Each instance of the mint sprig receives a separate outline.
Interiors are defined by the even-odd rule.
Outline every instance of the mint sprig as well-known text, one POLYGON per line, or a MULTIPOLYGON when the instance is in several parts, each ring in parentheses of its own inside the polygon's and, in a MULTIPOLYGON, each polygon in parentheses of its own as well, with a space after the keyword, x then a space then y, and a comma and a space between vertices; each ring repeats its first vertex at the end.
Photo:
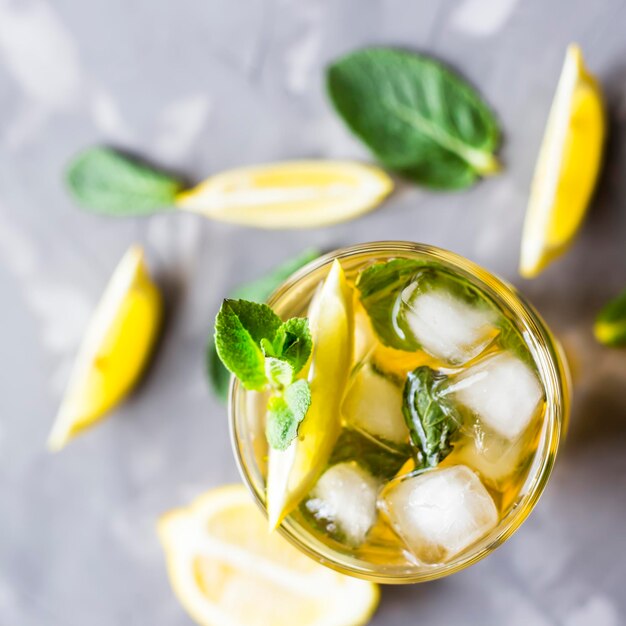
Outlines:
MULTIPOLYGON (((235 289, 230 296, 233 299, 242 299, 255 302, 264 302, 278 286, 296 271, 319 256, 321 251, 311 248, 289 259, 279 265, 263 276, 255 280, 244 284, 235 289)), ((213 334, 207 344, 206 359, 208 377, 213 390, 220 400, 226 402, 230 378, 230 373, 222 363, 217 353, 213 334)))
POLYGON ((237 377, 247 390, 260 390, 266 385, 267 379, 265 371, 265 356, 260 346, 263 339, 272 342, 282 322, 269 306, 242 300, 225 299, 217 315, 215 327, 215 340, 217 352, 222 362, 231 373, 237 377))
POLYGON ((261 390, 269 388, 273 391, 268 404, 266 431, 268 442, 273 448, 285 450, 297 435, 298 427, 310 406, 310 389, 305 379, 296 380, 297 375, 307 363, 312 350, 312 341, 307 320, 303 318, 292 318, 283 323, 268 305, 242 300, 225 299, 217 315, 215 327, 215 344, 218 356, 229 371, 238 378, 247 390, 261 390))

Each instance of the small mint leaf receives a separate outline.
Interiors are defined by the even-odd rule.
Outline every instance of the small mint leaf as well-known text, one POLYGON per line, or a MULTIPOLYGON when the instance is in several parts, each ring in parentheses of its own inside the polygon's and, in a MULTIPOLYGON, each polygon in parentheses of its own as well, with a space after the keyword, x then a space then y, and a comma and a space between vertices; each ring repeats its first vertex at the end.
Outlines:
POLYGON ((273 344, 274 350, 277 357, 289 363, 296 374, 302 369, 307 362, 312 350, 312 341, 307 318, 292 318, 281 325, 277 331, 273 344))
POLYGON ((259 346, 262 339, 272 340, 281 324, 281 320, 267 305, 249 302, 244 300, 233 300, 225 299, 217 316, 215 326, 215 343, 218 355, 228 370, 238 378, 247 389, 256 390, 261 389, 266 383, 264 356, 259 346))
POLYGON ((266 376, 272 386, 279 388, 283 388, 288 386, 292 383, 294 376, 294 371, 291 365, 287 362, 274 357, 265 357, 265 370, 266 376))
POLYGON ((410 434, 411 443, 417 450, 423 467, 436 467, 452 450, 452 440, 462 421, 454 406, 441 397, 438 392, 439 386, 447 379, 446 375, 435 371, 427 366, 420 366, 408 374, 403 393, 403 412, 410 434))
POLYGON ((308 384, 305 380, 298 380, 285 389, 282 395, 273 397, 269 400, 266 427, 266 436, 270 446, 278 450, 286 450, 297 435, 298 429, 307 412, 311 402, 311 396, 308 384))
POLYGON ((177 194, 184 187, 180 180, 154 169, 109 148, 96 147, 86 150, 73 159, 66 172, 66 182, 69 190, 80 205, 87 209, 101 213, 118 216, 146 215, 173 205, 177 194))

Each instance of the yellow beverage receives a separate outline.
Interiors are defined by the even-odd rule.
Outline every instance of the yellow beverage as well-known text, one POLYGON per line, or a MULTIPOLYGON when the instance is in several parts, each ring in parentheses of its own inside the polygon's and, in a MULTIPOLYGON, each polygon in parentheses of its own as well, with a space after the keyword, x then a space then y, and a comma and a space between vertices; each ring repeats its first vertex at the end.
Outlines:
MULTIPOLYGON (((567 374, 556 343, 534 311, 507 285, 462 258, 437 249, 400 242, 388 242, 339 251, 304 268, 273 295, 270 304, 281 317, 308 316, 314 295, 321 292, 333 260, 339 259, 351 297, 351 323, 341 322, 352 331, 352 359, 341 353, 341 361, 349 370, 334 378, 333 403, 315 410, 328 410, 327 418, 341 428, 326 440, 323 431, 315 435, 331 450, 322 454, 310 480, 278 528, 303 550, 338 570, 382 582, 413 582, 442 576, 462 568, 487 554, 518 527, 535 503, 549 475, 568 411, 567 374)), ((245 479, 261 504, 266 505, 267 467, 274 453, 264 441, 264 403, 250 403, 250 393, 235 383, 231 402, 234 447, 245 479)))

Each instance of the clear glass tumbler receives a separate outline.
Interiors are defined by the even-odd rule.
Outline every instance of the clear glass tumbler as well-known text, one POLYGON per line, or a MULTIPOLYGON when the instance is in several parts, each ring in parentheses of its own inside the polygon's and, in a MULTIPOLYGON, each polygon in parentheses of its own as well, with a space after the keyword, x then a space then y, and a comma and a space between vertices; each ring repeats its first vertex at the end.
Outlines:
MULTIPOLYGON (((467 279, 490 297, 516 325, 533 354, 546 395, 546 410, 538 446, 533 462, 516 499, 494 529, 470 548, 447 562, 435 565, 420 565, 407 562, 373 562, 327 545, 313 534, 300 514, 290 514, 278 530, 299 549, 321 563, 343 573, 381 583, 394 584, 422 582, 452 574, 484 558, 510 537, 532 511, 549 479, 560 443, 566 431, 569 412, 570 386, 568 369, 560 346, 536 311, 511 285, 463 257, 435 247, 410 242, 388 241, 363 244, 338 250, 319 258, 295 273, 272 294, 268 304, 282 317, 303 316, 316 289, 327 273, 334 258, 340 260, 348 278, 353 280, 361 269, 372 262, 400 258, 424 259, 439 263, 467 279)), ((243 479, 261 508, 265 509, 265 480, 267 468, 267 444, 265 439, 263 408, 256 394, 247 392, 234 378, 231 383, 229 413, 233 449, 243 479)))

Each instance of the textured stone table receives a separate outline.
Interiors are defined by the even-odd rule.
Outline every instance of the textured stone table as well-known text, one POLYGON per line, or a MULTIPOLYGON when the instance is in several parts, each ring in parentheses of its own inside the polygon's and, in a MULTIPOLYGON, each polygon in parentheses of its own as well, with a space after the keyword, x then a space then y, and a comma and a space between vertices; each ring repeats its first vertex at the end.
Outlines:
POLYGON ((0 623, 15 626, 189 625, 170 590, 154 528, 155 517, 213 486, 238 479, 227 440, 226 410, 210 395, 203 372, 203 348, 219 301, 229 288, 310 245, 331 247, 376 239, 413 239, 449 248, 476 261, 518 284, 559 334, 571 355, 577 383, 571 431, 548 489, 534 513, 517 534, 486 561, 446 580, 420 586, 386 589, 374 625, 429 624, 615 626, 626 622, 626 353, 597 347, 589 330, 596 309, 626 284, 626 6, 618 0, 470 0, 446 1, 146 0, 0 0, 0 287, 2 295, 0 413, 0 623), (374 43, 390 43, 430 51, 452 64, 478 86, 499 115, 505 133, 502 174, 464 193, 432 194, 404 185, 383 208, 357 221, 330 229, 294 232, 265 232, 213 223, 193 216, 163 215, 140 220, 115 221, 79 212, 65 193, 60 173, 68 158, 85 145, 106 142, 136 150, 195 179, 226 167, 297 157, 368 157, 332 114, 321 87, 324 63, 353 48, 374 43), (566 46, 572 40, 580 41, 590 66, 605 86, 612 125, 607 161, 589 222, 570 254, 531 283, 516 276, 520 229, 535 159, 566 46), (166 291, 168 323, 152 368, 138 392, 106 422, 52 457, 43 448, 84 324, 118 258, 134 240, 143 243, 166 291))

